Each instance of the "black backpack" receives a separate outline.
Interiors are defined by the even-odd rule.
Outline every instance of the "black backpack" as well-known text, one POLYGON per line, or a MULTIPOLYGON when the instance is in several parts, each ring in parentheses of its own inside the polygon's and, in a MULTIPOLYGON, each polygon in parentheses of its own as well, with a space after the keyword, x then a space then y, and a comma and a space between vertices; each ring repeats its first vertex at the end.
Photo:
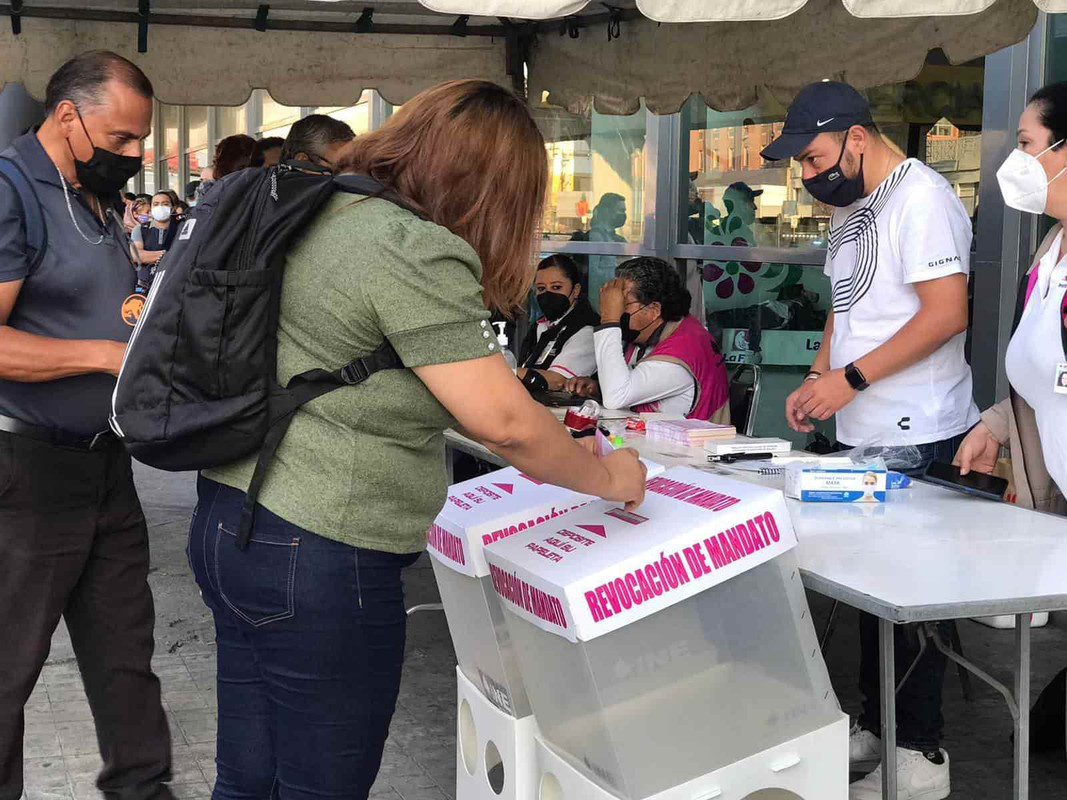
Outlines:
POLYGON ((251 531, 255 502, 270 463, 298 407, 338 387, 359 385, 375 372, 404 366, 387 339, 373 352, 334 370, 314 369, 296 376, 284 388, 277 383, 276 360, 279 302, 287 250, 336 191, 378 197, 409 207, 371 178, 353 175, 333 177, 301 161, 300 170, 287 163, 271 169, 248 169, 216 181, 184 222, 155 279, 132 335, 114 391, 111 425, 134 458, 150 466, 169 471, 199 470, 227 464, 258 451, 259 456, 243 510, 237 546, 246 547, 251 531))

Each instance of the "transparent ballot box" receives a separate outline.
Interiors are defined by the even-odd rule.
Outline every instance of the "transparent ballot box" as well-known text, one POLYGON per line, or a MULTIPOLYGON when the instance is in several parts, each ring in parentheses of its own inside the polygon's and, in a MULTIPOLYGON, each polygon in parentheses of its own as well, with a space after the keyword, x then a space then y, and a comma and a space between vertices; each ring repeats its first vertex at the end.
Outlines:
POLYGON ((599 500, 562 519, 490 545, 485 552, 495 590, 501 597, 526 690, 543 738, 574 767, 600 786, 625 800, 641 800, 836 722, 841 716, 816 639, 793 552, 796 541, 782 493, 682 467, 650 480, 645 502, 634 514, 599 500))
POLYGON ((486 698, 503 711, 517 718, 529 716, 530 708, 499 599, 493 588, 482 550, 486 543, 523 532, 548 519, 558 518, 591 501, 590 497, 536 481, 511 467, 451 486, 445 505, 428 532, 428 548, 460 668, 468 680, 483 692, 486 698))

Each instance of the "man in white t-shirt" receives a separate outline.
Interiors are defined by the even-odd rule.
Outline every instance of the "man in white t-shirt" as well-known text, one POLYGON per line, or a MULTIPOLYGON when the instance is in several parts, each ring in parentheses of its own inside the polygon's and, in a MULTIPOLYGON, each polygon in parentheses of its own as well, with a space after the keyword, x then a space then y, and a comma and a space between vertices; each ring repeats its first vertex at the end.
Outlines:
MULTIPOLYGON (((832 301, 821 348, 802 385, 786 399, 788 425, 799 432, 813 431, 810 420, 836 418, 838 444, 843 448, 865 445, 916 445, 921 455, 920 471, 931 461, 951 462, 962 437, 980 418, 972 397, 971 371, 964 358, 971 224, 956 194, 942 177, 917 160, 904 158, 878 133, 865 98, 843 83, 821 82, 802 89, 790 107, 782 134, 762 152, 766 160, 794 158, 801 164, 804 188, 816 199, 833 207, 825 271, 832 283, 832 301)), ((946 662, 944 656, 930 647, 897 695, 898 800, 942 800, 950 791, 948 756, 941 748, 941 690, 946 662)), ((861 616, 861 688, 865 697, 864 710, 850 737, 850 759, 856 767, 880 761, 877 620, 866 614, 861 616)), ((903 677, 919 652, 914 632, 897 625, 895 642, 897 674, 903 677)), ((850 800, 881 800, 881 767, 850 788, 850 800)))

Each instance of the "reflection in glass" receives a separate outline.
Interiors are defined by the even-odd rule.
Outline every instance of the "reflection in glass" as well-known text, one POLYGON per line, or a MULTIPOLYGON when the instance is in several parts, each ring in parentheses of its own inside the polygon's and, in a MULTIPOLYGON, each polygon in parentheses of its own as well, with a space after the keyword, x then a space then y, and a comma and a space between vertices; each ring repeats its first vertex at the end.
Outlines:
POLYGON ((259 90, 258 94, 261 100, 261 122, 259 131, 263 137, 270 136, 282 136, 286 134, 276 132, 284 129, 286 133, 289 127, 301 117, 301 107, 285 106, 274 100, 266 90, 259 90))
POLYGON ((206 147, 208 142, 208 106, 186 106, 186 121, 187 131, 186 150, 194 150, 206 147))
POLYGON ((189 180, 198 180, 200 175, 203 170, 211 166, 212 158, 208 150, 205 148, 188 154, 187 157, 189 180))
MULTIPOLYGON (((682 242, 692 244, 789 248, 826 248, 831 208, 813 199, 803 186, 800 165, 792 161, 764 162, 759 152, 782 131, 786 108, 769 96, 742 112, 720 112, 709 109, 697 96, 682 109, 683 130, 688 131, 686 176, 690 192, 682 242)), ((950 66, 940 54, 932 53, 919 76, 905 83, 871 88, 865 91, 878 129, 906 156, 919 159, 944 176, 953 187, 972 219, 976 218, 981 145, 981 125, 984 71, 980 62, 950 66)), ((746 280, 734 280, 737 289, 752 285, 746 280)))
MULTIPOLYGON (((576 115, 555 107, 544 106, 533 111, 545 139, 550 171, 543 226, 544 237, 559 241, 612 243, 640 241, 644 235, 643 226, 646 127, 647 113, 644 109, 631 116, 602 115, 592 111, 584 115, 576 115)), ((597 306, 600 286, 614 275, 614 269, 622 259, 615 256, 574 254, 587 273, 590 299, 597 306)))
POLYGON ((246 107, 244 105, 233 107, 217 107, 217 134, 219 139, 240 133, 246 133, 247 127, 246 107))
POLYGON ((324 114, 344 122, 348 124, 358 137, 370 131, 370 107, 373 96, 372 89, 363 92, 358 102, 352 106, 344 107, 320 107, 313 109, 312 113, 324 114))
POLYGON ((177 155, 179 151, 179 111, 181 109, 177 106, 167 106, 165 105, 161 107, 163 112, 164 144, 164 155, 168 156, 177 155))

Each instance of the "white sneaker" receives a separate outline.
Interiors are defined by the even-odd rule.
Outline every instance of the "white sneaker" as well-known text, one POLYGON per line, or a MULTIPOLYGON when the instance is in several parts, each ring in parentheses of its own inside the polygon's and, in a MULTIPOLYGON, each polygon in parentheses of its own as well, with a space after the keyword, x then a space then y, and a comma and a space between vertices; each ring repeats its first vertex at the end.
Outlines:
MULTIPOLYGON (((934 764, 919 751, 897 748, 897 800, 943 800, 950 795, 950 786, 949 758, 945 750, 940 751, 944 760, 942 764, 934 764)), ((880 764, 872 773, 849 787, 849 800, 882 800, 882 768, 880 764)))
POLYGON ((850 730, 849 743, 849 766, 856 771, 870 770, 879 764, 881 759, 881 741, 880 737, 871 732, 860 727, 856 722, 850 730))

